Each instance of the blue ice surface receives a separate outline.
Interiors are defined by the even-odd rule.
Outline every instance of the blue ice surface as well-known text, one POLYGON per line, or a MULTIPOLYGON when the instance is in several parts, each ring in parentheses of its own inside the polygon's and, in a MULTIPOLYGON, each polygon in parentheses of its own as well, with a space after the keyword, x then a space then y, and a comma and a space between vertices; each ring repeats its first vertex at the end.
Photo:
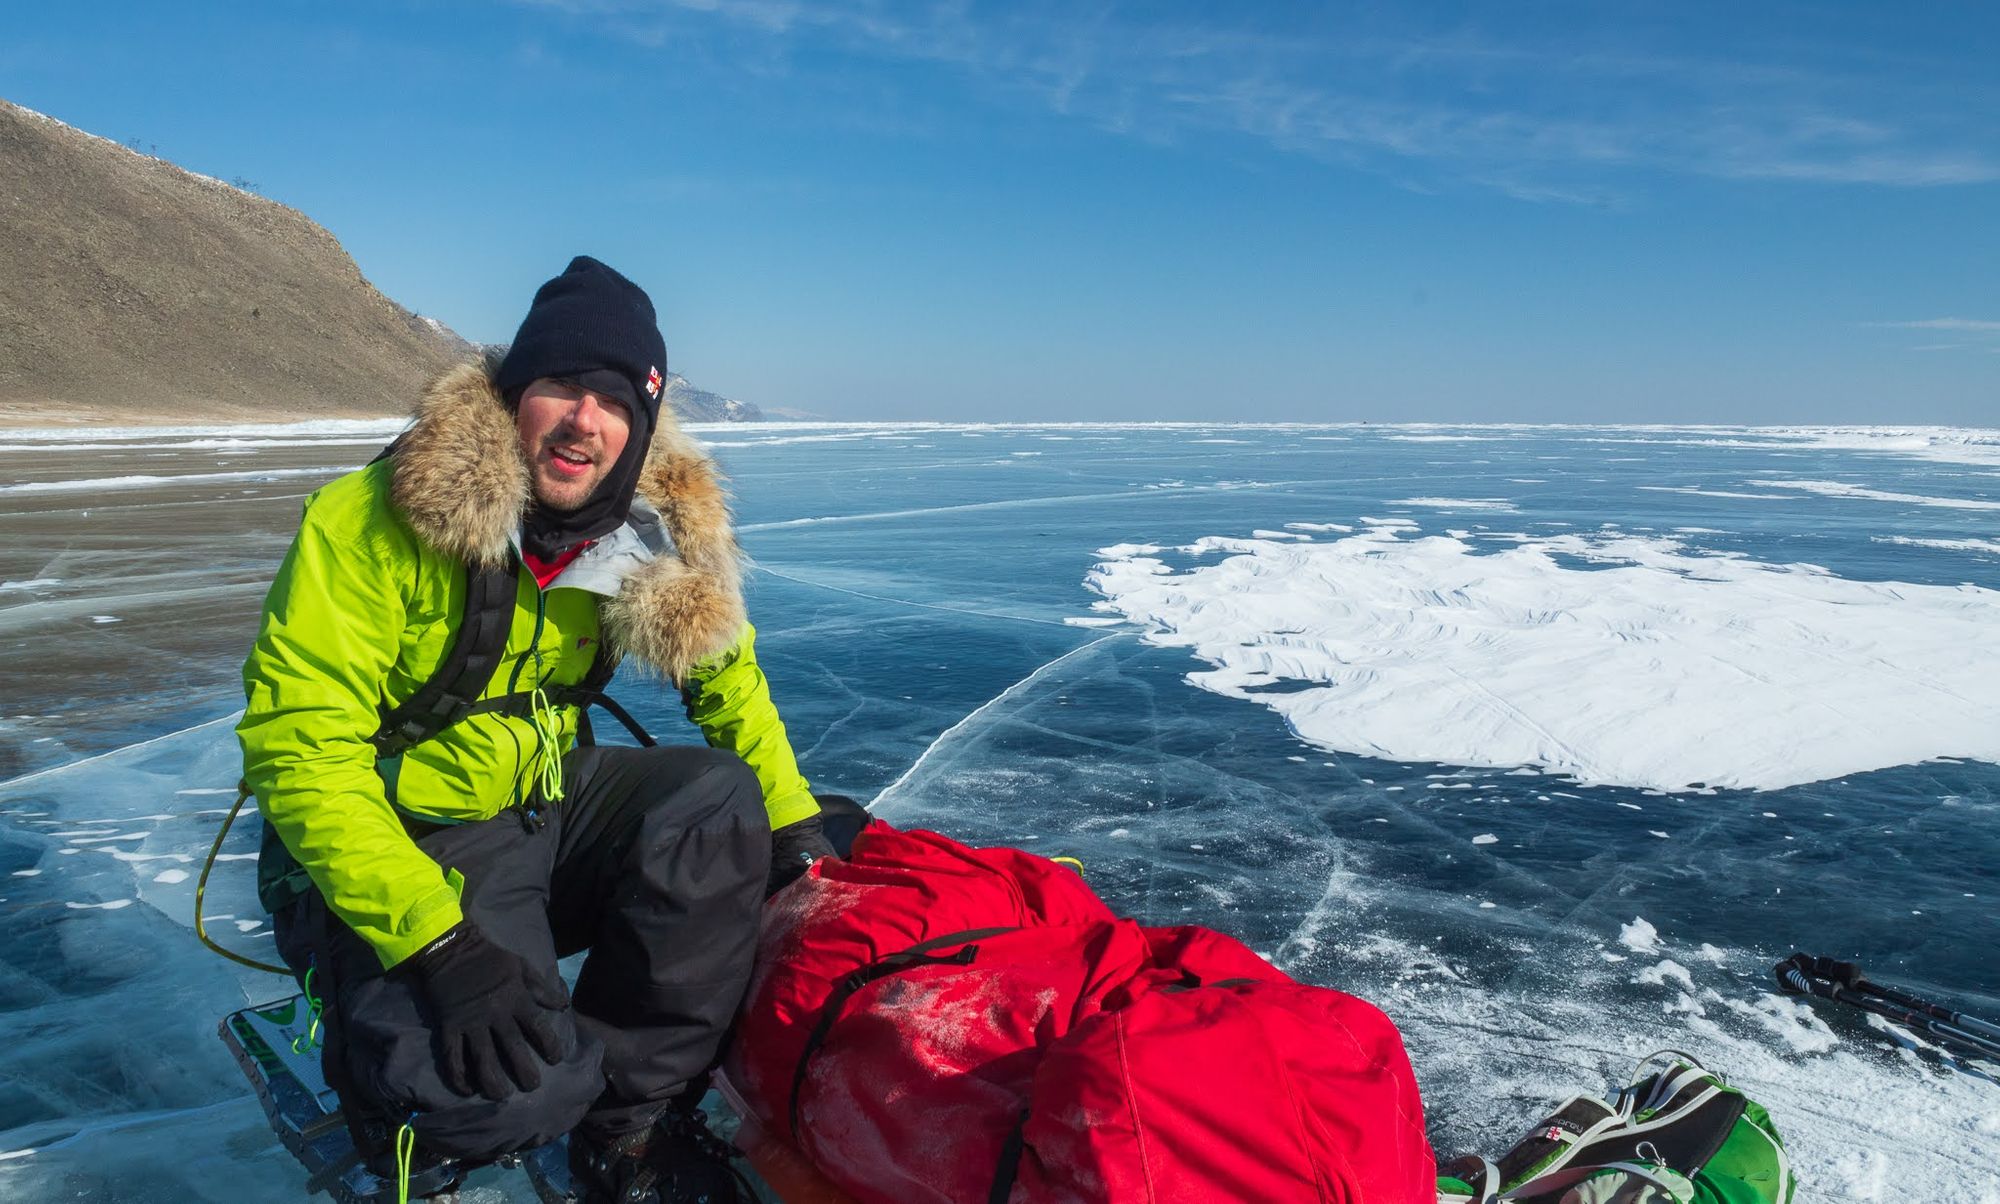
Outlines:
MULTIPOLYGON (((1544 1106, 1617 1078, 1636 1056, 1669 1044, 1711 1059, 1767 1102, 1828 1199, 1948 1200, 1988 1185, 2000 1148, 1980 1073, 1825 1010, 1816 1019, 1770 997, 1769 965, 1797 948, 1860 959, 1873 975, 1990 1015, 1999 1013, 2000 766, 1945 760, 1778 790, 1673 796, 1457 766, 1384 762, 1303 745, 1270 710, 1189 686, 1200 663, 1129 628, 1072 626, 1096 598, 1081 585, 1100 548, 1393 515, 1427 532, 1699 529, 1703 549, 1819 565, 1844 578, 2000 588, 2000 555, 1883 540, 1994 540, 1995 511, 1811 494, 1746 498, 1661 490, 1783 494, 1745 482, 1793 477, 1933 498, 2000 500, 1996 466, 1812 446, 1810 439, 1709 439, 1622 430, 1217 427, 743 428, 704 432, 733 481, 761 655, 804 769, 818 787, 872 800, 890 822, 1078 857, 1115 908, 1150 922, 1208 924, 1239 937, 1298 976, 1373 999, 1403 1025, 1440 1152, 1502 1146, 1544 1106), (1451 512, 1391 504, 1413 496, 1508 499, 1518 513, 1451 512), (1620 935, 1639 916, 1659 933, 1658 949, 1620 935)), ((300 1182, 213 1033, 222 1014, 287 989, 201 950, 189 927, 193 878, 234 792, 236 770, 228 721, 185 727, 234 705, 227 689, 194 698, 136 666, 84 761, 0 783, 0 1197, 147 1200, 285 1198, 300 1182)), ((220 940, 267 957, 272 945, 250 892, 255 816, 231 832, 207 904, 220 940)), ((614 692, 663 738, 694 740, 671 693, 628 672, 614 692)), ((487 1172, 474 1197, 527 1199, 525 1185, 487 1172)))

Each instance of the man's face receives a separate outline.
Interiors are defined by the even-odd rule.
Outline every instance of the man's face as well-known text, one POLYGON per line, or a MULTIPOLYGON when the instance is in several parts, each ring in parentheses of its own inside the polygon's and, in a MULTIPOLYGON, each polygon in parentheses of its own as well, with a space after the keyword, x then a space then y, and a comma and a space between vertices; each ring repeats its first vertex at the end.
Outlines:
POLYGON ((534 495, 544 505, 561 512, 577 509, 591 496, 617 462, 630 436, 632 415, 624 402, 554 378, 540 378, 529 384, 520 397, 516 418, 521 450, 529 465, 534 495))

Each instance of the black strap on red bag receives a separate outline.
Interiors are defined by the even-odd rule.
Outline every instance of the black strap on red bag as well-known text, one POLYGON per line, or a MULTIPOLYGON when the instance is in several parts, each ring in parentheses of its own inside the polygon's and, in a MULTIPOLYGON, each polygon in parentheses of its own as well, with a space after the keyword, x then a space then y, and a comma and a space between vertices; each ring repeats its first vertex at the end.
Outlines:
MULTIPOLYGON (((989 1189, 987 1204, 1007 1204, 1018 1177, 1021 1160, 1026 1150, 1025 1129, 1030 1113, 1024 1107, 1003 1144, 993 1180, 989 1189)), ((1205 982, 1193 972, 1183 969, 1181 979, 1156 989, 1166 993, 1180 993, 1204 987, 1231 987, 1253 985, 1260 980, 1242 977, 1205 982)))
POLYGON ((822 1045, 851 997, 872 982, 909 969, 930 965, 970 965, 977 956, 978 946, 972 942, 1016 931, 1017 925, 960 931, 931 938, 850 972, 836 981, 806 1042, 796 1066, 791 1089, 788 1123, 793 1143, 800 1144, 802 1095, 811 1059, 822 1045), (956 953, 936 957, 933 951, 963 945, 956 953))
POLYGON ((988 1204, 1007 1204, 1019 1172, 1020 1162, 1025 1150, 1025 1129, 1030 1113, 1024 1108, 1003 1144, 996 1170, 987 1198, 988 1204))

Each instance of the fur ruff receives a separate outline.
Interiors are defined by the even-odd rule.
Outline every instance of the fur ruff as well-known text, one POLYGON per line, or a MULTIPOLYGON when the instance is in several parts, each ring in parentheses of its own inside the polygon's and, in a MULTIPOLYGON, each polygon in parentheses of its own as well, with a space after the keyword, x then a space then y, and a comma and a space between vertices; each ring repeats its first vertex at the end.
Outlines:
MULTIPOLYGON (((617 650, 678 683, 695 664, 731 646, 746 622, 741 593, 741 555, 734 537, 723 482, 712 460, 680 429, 664 400, 636 490, 658 510, 676 551, 664 553, 633 574, 603 609, 605 634, 617 650)), ((392 475, 391 498, 421 540, 445 556, 472 564, 502 563, 531 501, 531 475, 520 449, 513 420, 482 364, 466 364, 449 371, 425 391, 412 426, 397 449, 392 475)))

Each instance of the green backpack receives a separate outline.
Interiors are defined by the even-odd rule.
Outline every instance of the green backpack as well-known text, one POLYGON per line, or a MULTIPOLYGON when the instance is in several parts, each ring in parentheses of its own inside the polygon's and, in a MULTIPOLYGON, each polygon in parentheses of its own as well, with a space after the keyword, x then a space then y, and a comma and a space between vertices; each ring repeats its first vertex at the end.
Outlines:
POLYGON ((1438 1204, 1791 1204, 1797 1186, 1778 1133, 1766 1110, 1681 1051, 1665 1050, 1641 1060, 1630 1085, 1608 1099, 1577 1095, 1548 1116, 1495 1163, 1475 1154, 1458 1158, 1441 1169, 1438 1204), (1648 1071, 1663 1054, 1669 1058, 1665 1070, 1648 1071))

